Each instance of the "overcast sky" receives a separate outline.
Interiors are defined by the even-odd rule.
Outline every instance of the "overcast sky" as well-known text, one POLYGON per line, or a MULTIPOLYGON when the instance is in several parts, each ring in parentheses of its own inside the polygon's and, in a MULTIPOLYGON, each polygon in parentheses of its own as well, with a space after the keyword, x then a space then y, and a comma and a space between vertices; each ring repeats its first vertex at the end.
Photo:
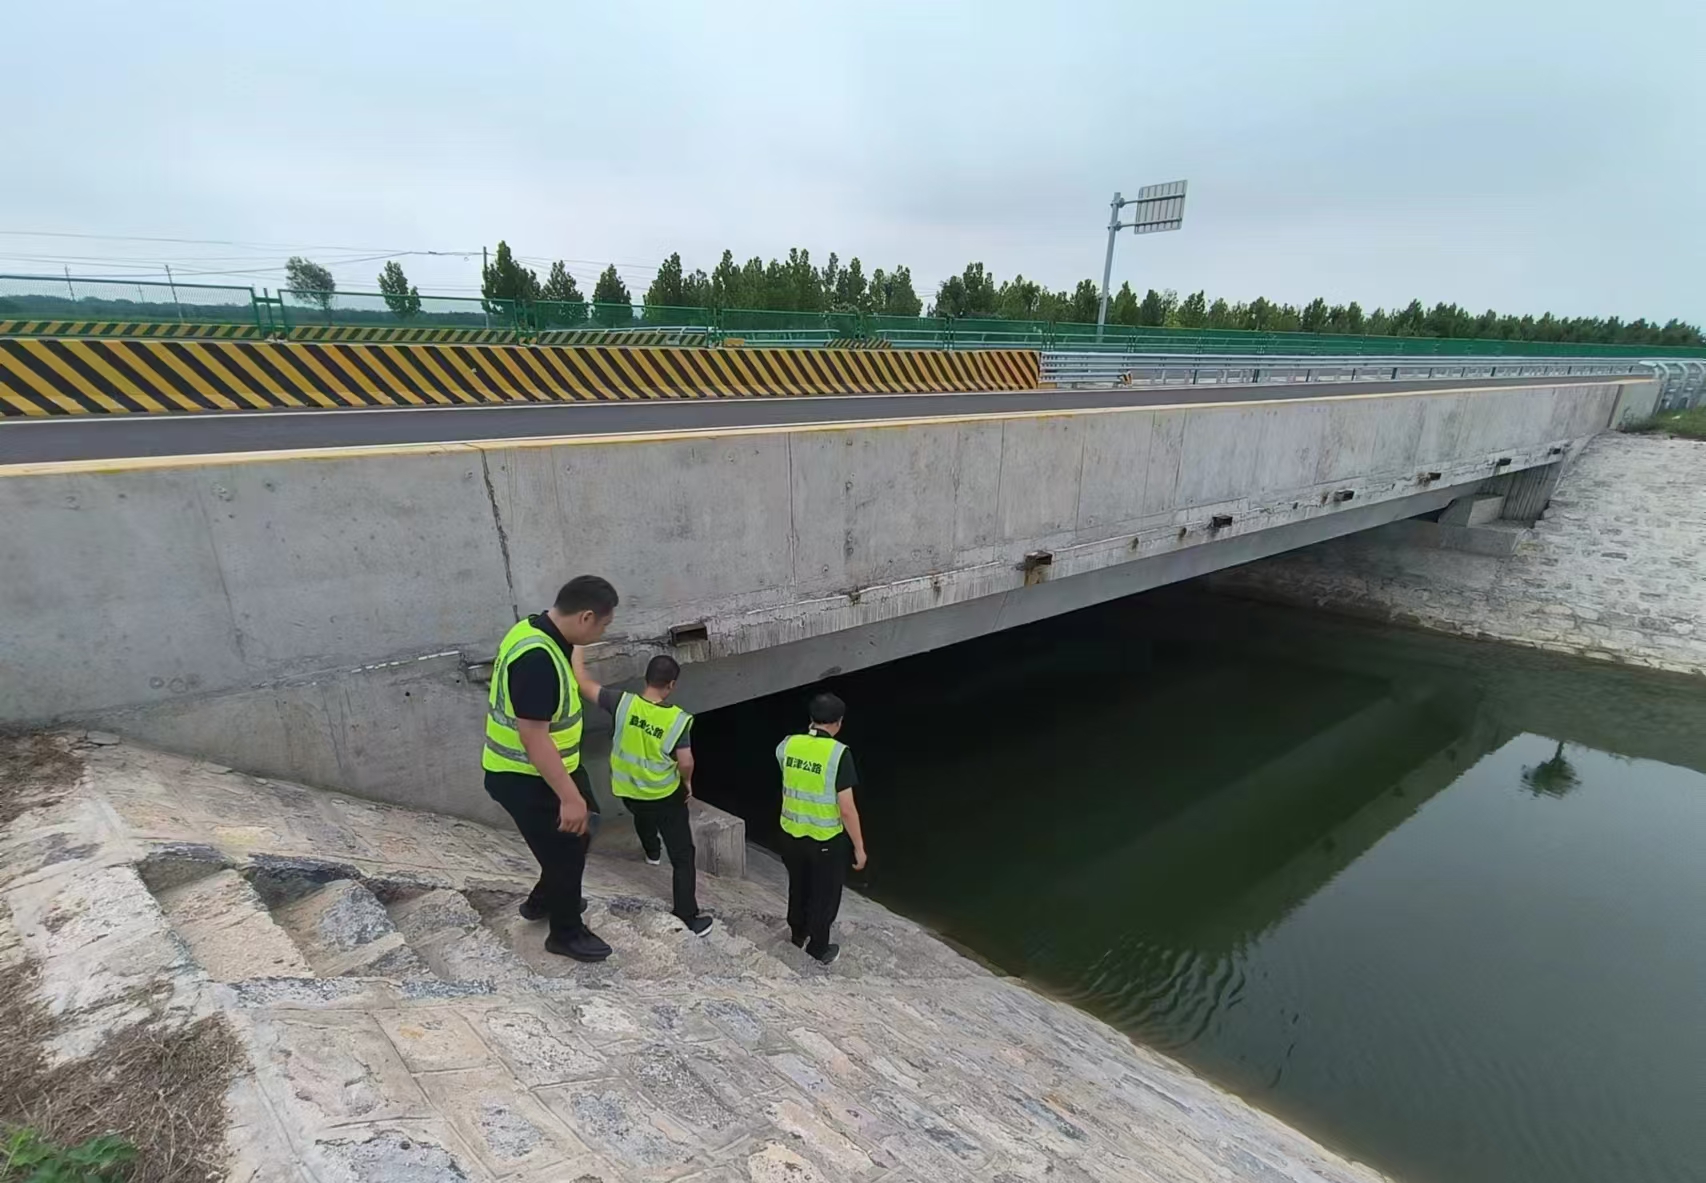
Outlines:
POLYGON ((1191 191, 1182 232, 1119 240, 1114 281, 1245 299, 1462 302, 1474 309, 1706 320, 1706 108, 1704 0, 1162 3, 976 2, 521 4, 293 0, 266 4, 14 4, 0 48, 0 97, 10 117, 0 148, 0 271, 119 275, 131 267, 244 272, 235 282, 275 286, 285 254, 301 251, 330 264, 343 288, 372 288, 382 251, 474 252, 400 260, 423 290, 470 291, 478 286, 478 249, 505 237, 522 257, 567 259, 586 291, 602 264, 616 262, 638 297, 664 254, 710 270, 723 248, 768 258, 796 245, 877 266, 910 265, 921 296, 972 259, 1058 287, 1100 274, 1111 191, 1188 177, 1191 191), (229 241, 242 246, 23 235, 20 231, 229 241))

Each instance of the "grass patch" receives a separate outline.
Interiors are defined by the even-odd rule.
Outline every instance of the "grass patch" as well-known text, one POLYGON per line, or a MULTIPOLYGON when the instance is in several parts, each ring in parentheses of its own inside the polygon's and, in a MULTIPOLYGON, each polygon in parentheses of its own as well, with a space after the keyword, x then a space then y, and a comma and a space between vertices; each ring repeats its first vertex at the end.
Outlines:
POLYGON ((62 748, 51 736, 40 734, 0 734, 0 828, 4 828, 28 810, 50 804, 75 783, 82 771, 82 763, 76 756, 62 748))
MULTIPOLYGON (((111 1035, 88 1057, 51 1066, 43 1049, 60 1026, 39 997, 37 967, 9 942, 10 922, 0 907, 0 1182, 63 1183, 204 1183, 225 1178, 227 1165, 225 1097, 232 1081, 247 1066, 243 1049, 224 1018, 216 1015, 188 1024, 166 1021, 160 1014, 111 1035)), ((30 810, 50 805, 76 784, 84 762, 52 735, 0 733, 0 830, 30 810)))
POLYGON ((26 1183, 122 1183, 126 1166, 135 1159, 135 1148, 120 1138, 104 1135, 70 1147, 61 1147, 43 1139, 34 1130, 22 1129, 13 1133, 0 1150, 0 1181, 26 1183))
POLYGON ((1625 426, 1624 431, 1636 433, 1659 434, 1698 440, 1706 440, 1706 405, 1685 410, 1661 412, 1651 417, 1625 426))
POLYGON ((233 1078, 246 1064, 242 1048, 222 1016, 211 1016, 181 1027, 153 1019, 112 1035, 89 1057, 50 1067, 42 1048, 58 1025, 37 996, 35 967, 27 961, 0 967, 0 1180, 122 1180, 128 1183, 203 1183, 224 1178, 227 1164, 225 1096, 233 1078), (36 1173, 44 1165, 70 1172, 57 1175, 36 1173), (18 1146, 30 1166, 7 1154, 18 1146))

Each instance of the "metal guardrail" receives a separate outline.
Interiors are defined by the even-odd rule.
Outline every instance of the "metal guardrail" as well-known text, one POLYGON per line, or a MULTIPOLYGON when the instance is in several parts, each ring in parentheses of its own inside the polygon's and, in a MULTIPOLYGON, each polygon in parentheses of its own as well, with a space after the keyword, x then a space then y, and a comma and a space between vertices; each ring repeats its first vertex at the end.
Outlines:
POLYGON ((1666 359, 1648 360, 1642 364, 1651 370, 1660 378, 1661 384, 1657 411, 1678 411, 1700 406, 1706 399, 1706 359, 1694 360, 1666 359))
POLYGON ((1452 357, 1307 357, 1150 354, 1114 354, 1049 351, 1041 356, 1041 378, 1044 384, 1070 388, 1083 386, 1280 384, 1297 382, 1376 381, 1589 375, 1624 375, 1643 372, 1663 363, 1679 369, 1697 365, 1706 373, 1706 361, 1657 363, 1612 358, 1452 357))

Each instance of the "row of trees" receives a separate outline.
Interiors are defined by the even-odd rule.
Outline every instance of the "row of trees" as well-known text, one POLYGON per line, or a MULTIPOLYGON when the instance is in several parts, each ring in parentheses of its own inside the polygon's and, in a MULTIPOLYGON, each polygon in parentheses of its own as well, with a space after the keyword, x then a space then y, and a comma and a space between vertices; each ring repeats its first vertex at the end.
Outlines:
POLYGON ((701 269, 685 273, 679 254, 669 255, 643 297, 647 306, 691 306, 809 312, 843 312, 906 317, 919 317, 924 306, 914 290, 910 270, 902 265, 888 272, 878 267, 867 276, 857 256, 844 265, 833 251, 821 269, 814 266, 808 249, 791 248, 786 258, 766 261, 756 256, 739 265, 727 249, 709 275, 701 269))
MULTIPOLYGON (((643 297, 643 306, 814 312, 841 311, 916 317, 924 310, 906 267, 887 272, 879 267, 867 277, 857 257, 844 266, 833 252, 822 269, 813 264, 809 251, 795 247, 785 258, 766 261, 756 256, 741 264, 726 249, 714 269, 686 271, 678 252, 665 259, 643 297)), ((534 272, 517 262, 506 242, 500 241, 483 277, 482 292, 485 297, 528 304, 542 302, 579 302, 584 298, 562 261, 553 264, 543 284, 534 272)), ((596 305, 628 305, 633 297, 613 264, 599 276, 590 298, 596 305)))
MULTIPOLYGON (((1593 317, 1519 316, 1489 310, 1477 314, 1452 302, 1426 307, 1417 299, 1402 308, 1365 310, 1359 303, 1331 304, 1319 297, 1301 306, 1259 298, 1247 302, 1150 289, 1140 298, 1127 282, 1110 299, 1108 322, 1121 326, 1220 329, 1408 337, 1505 339, 1542 342, 1700 346, 1706 339, 1698 327, 1675 319, 1662 323, 1593 317)), ((783 259, 737 261, 726 249, 714 269, 686 271, 678 253, 665 259, 641 299, 646 308, 681 307, 853 313, 916 318, 925 311, 908 268, 876 269, 867 276, 858 257, 843 264, 833 251, 820 269, 805 248, 792 248, 783 259)), ((1091 278, 1058 292, 1020 275, 1002 282, 977 261, 939 285, 928 314, 941 317, 1091 323, 1097 319, 1100 290, 1091 278)), ((550 308, 551 320, 569 323, 589 317, 585 299, 563 261, 553 263, 543 281, 500 240, 482 275, 482 294, 487 300, 550 308)), ((632 295, 613 264, 598 277, 590 296, 599 322, 628 321, 632 295)), ((379 288, 392 312, 405 319, 421 312, 421 297, 396 261, 390 261, 379 275, 379 288)), ((290 287, 329 308, 335 285, 327 269, 295 256, 286 265, 290 287)))
MULTIPOLYGON (((1699 327, 1673 319, 1661 325, 1642 319, 1626 322, 1616 317, 1515 316, 1490 310, 1477 314, 1454 303, 1437 303, 1431 309, 1414 299, 1406 307, 1366 312, 1358 302, 1331 305, 1320 296, 1301 307, 1260 298, 1247 302, 1212 301, 1200 290, 1181 299, 1177 292, 1148 290, 1141 300, 1128 282, 1111 298, 1107 321, 1121 326, 1218 329, 1410 337, 1505 339, 1544 342, 1696 346, 1706 343, 1699 327)), ((1092 279, 1081 280, 1071 291, 1053 291, 1021 276, 998 284, 980 262, 940 284, 932 314, 957 317, 1092 322, 1098 317, 1099 287, 1092 279)))
MULTIPOLYGON (((561 259, 552 264, 543 283, 535 272, 519 262, 505 241, 500 240, 489 262, 484 265, 482 277, 482 294, 485 299, 523 305, 543 303, 580 304, 586 300, 565 264, 561 259)), ((612 264, 597 278, 591 299, 596 303, 629 305, 632 295, 612 264)))

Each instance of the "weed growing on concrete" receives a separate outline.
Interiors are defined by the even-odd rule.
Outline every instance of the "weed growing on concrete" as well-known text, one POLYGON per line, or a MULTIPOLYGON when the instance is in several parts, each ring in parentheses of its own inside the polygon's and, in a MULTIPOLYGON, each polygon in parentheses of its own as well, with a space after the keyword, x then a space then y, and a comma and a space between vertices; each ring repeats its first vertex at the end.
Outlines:
POLYGON ((22 1183, 116 1183, 124 1178, 123 1168, 135 1159, 136 1149, 124 1140, 111 1135, 102 1135, 70 1147, 61 1147, 45 1140, 35 1130, 21 1129, 12 1133, 0 1151, 0 1181, 7 1183, 16 1180, 22 1183))
POLYGON ((1621 430, 1632 433, 1665 434, 1688 439, 1706 440, 1706 405, 1685 410, 1661 412, 1651 417, 1624 426, 1621 430))
POLYGON ((225 1177, 226 1096, 231 1081, 244 1065, 243 1050, 222 1016, 211 1016, 181 1027, 157 1017, 112 1035, 88 1057, 50 1066, 43 1049, 58 1025, 37 996, 35 967, 27 961, 0 967, 0 1137, 0 1145, 40 1159, 27 1169, 15 1158, 0 1174, 0 1180, 31 1180, 40 1183, 95 1183, 112 1178, 134 1183, 200 1183, 225 1177), (121 1147, 133 1148, 134 1156, 126 1158, 121 1147), (40 1173, 50 1167, 62 1173, 40 1173))
POLYGON ((11 734, 0 732, 0 827, 4 827, 29 810, 50 804, 70 785, 76 781, 81 769, 81 761, 52 736, 41 734, 11 734))

